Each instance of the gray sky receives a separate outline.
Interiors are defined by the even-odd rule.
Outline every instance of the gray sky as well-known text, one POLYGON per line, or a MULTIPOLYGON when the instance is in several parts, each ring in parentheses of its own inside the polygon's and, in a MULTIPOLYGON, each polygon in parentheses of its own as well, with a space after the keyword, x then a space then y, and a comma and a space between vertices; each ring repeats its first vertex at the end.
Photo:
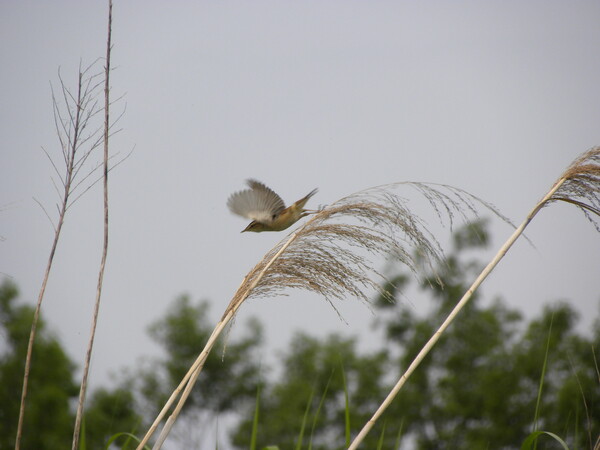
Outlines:
MULTIPOLYGON (((367 187, 397 181, 428 181, 458 186, 493 203, 514 221, 519 223, 574 158, 600 142, 600 2, 518 2, 280 1, 118 2, 114 5, 112 98, 125 94, 126 113, 111 144, 112 152, 134 152, 110 177, 110 246, 92 372, 92 384, 105 383, 109 372, 133 365, 138 356, 158 353, 146 334, 146 326, 160 317, 178 294, 211 299, 214 320, 220 316, 246 272, 285 234, 239 234, 247 223, 229 213, 224 202, 250 176, 265 182, 290 203, 316 187, 320 190, 308 206, 322 205, 367 187)), ((51 182, 52 169, 40 147, 59 157, 59 146, 53 126, 50 81, 56 86, 59 65, 67 85, 74 87, 79 60, 89 63, 105 53, 106 4, 97 1, 23 2, 0 3, 1 168, 0 187, 0 271, 16 281, 25 300, 36 300, 54 232, 34 197, 53 213, 57 197, 51 182)), ((485 294, 502 296, 529 315, 538 313, 543 302, 567 297, 585 315, 584 327, 597 315, 600 283, 600 236, 575 207, 558 204, 544 210, 527 229, 536 249, 522 241, 515 246, 484 286, 485 294)), ((88 337, 102 242, 100 184, 77 203, 67 217, 42 310, 74 359, 81 362, 88 337)), ((365 348, 372 342, 370 310, 352 299, 337 305, 347 324, 322 299, 293 290, 288 297, 248 302, 241 310, 233 334, 242 333, 244 319, 257 315, 265 325, 270 350, 282 349, 295 329, 321 335, 336 331, 363 335, 365 348)), ((505 224, 493 222, 494 252, 512 232, 505 224)), ((446 228, 438 238, 445 243, 449 234, 446 228)))

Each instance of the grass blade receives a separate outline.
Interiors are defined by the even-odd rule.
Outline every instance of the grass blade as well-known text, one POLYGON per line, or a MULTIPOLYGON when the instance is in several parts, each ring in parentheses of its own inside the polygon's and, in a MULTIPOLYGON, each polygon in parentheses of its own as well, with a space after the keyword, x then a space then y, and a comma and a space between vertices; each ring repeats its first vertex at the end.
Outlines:
POLYGON ((568 445, 557 435, 551 432, 543 431, 534 431, 526 438, 521 447, 521 450, 531 450, 535 444, 537 440, 541 435, 545 435, 549 436, 559 443, 564 450, 569 450, 568 445))

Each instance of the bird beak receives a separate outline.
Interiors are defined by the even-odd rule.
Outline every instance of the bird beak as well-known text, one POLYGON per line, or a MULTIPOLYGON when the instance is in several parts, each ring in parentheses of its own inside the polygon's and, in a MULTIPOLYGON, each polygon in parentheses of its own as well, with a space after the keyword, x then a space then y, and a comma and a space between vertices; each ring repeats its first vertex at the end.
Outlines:
POLYGON ((244 233, 243 232, 251 231, 252 226, 255 224, 255 221, 252 221, 252 222, 248 224, 248 225, 245 229, 240 232, 244 233))

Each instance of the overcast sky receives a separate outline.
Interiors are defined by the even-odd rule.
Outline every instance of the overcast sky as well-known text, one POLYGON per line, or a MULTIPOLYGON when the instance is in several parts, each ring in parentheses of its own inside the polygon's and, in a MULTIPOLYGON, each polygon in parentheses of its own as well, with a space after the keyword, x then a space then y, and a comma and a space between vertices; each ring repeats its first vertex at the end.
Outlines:
MULTIPOLYGON (((262 181, 291 203, 318 186, 319 190, 308 206, 324 205, 350 193, 379 184, 400 181, 428 181, 458 186, 492 203, 515 222, 520 222, 575 157, 600 142, 600 1, 405 2, 395 1, 270 1, 124 2, 114 1, 112 96, 125 96, 114 111, 127 110, 111 143, 112 152, 134 153, 110 175, 110 246, 92 370, 92 385, 107 382, 109 372, 132 365, 139 356, 158 354, 145 331, 180 293, 211 300, 215 322, 246 273, 285 233, 239 234, 248 222, 228 213, 225 200, 251 176, 262 181)), ((54 232, 36 198, 54 216, 58 197, 52 185, 52 168, 40 147, 59 159, 60 152, 53 123, 50 83, 57 87, 59 66, 66 84, 74 88, 79 60, 88 63, 105 54, 107 5, 99 1, 0 2, 1 168, 0 209, 0 272, 18 284, 24 301, 36 302, 54 232)), ((499 295, 531 317, 548 301, 568 298, 584 315, 583 328, 597 315, 600 296, 600 235, 576 208, 557 203, 542 211, 527 230, 536 248, 519 241, 483 287, 488 297, 499 295)), ((67 217, 43 306, 44 315, 76 361, 82 361, 88 337, 102 242, 102 208, 100 184, 77 202, 67 217)), ((288 297, 253 300, 242 307, 232 336, 242 332, 245 319, 257 315, 265 325, 269 351, 283 349, 294 331, 301 330, 321 336, 334 331, 362 335, 365 349, 373 342, 369 309, 352 299, 337 305, 347 324, 320 298, 293 290, 288 297)), ((492 255, 512 230, 495 220, 492 255)), ((419 308, 419 298, 412 298, 408 308, 419 308)), ((447 228, 438 237, 447 242, 447 228)))

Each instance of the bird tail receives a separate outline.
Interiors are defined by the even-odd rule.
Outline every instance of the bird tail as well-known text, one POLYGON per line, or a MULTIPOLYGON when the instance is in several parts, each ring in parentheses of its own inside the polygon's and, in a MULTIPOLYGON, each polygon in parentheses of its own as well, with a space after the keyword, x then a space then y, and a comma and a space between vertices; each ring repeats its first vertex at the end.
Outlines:
POLYGON ((296 202, 295 205, 298 208, 302 209, 309 199, 313 196, 318 192, 318 189, 316 188, 311 191, 311 192, 301 199, 296 202))

